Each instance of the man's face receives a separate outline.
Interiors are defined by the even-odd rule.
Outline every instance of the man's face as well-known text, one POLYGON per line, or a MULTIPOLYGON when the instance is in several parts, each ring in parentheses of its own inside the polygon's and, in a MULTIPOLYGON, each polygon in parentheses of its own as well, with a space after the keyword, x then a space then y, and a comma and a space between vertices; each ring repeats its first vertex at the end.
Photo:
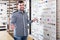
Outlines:
POLYGON ((23 11, 24 11, 24 7, 25 7, 24 3, 20 3, 19 6, 20 10, 23 11))

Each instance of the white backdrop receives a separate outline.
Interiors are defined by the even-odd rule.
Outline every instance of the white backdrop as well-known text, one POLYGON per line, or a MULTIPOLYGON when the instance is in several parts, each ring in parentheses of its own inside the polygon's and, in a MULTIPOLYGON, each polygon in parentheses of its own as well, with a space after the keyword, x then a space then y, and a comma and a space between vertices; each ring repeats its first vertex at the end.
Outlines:
POLYGON ((7 29, 7 3, 6 1, 0 1, 0 26, 6 26, 5 28, 1 28, 3 29, 7 29), (4 22, 5 24, 6 25, 3 24, 4 22))
POLYGON ((56 40, 56 0, 31 0, 31 12, 32 10, 31 14, 31 16, 32 14, 31 19, 36 18, 39 20, 37 21, 32 23, 31 30, 32 35, 31 33, 31 35, 35 38, 37 39, 35 40, 56 40))

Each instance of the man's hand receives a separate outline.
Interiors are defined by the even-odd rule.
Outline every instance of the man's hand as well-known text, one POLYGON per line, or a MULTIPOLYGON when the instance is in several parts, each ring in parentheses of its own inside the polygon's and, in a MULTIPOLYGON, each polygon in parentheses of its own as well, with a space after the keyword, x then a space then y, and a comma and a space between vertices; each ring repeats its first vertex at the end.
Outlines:
POLYGON ((12 23, 11 28, 13 31, 15 27, 12 23))
POLYGON ((33 22, 38 21, 38 20, 39 19, 35 18, 32 20, 33 22))

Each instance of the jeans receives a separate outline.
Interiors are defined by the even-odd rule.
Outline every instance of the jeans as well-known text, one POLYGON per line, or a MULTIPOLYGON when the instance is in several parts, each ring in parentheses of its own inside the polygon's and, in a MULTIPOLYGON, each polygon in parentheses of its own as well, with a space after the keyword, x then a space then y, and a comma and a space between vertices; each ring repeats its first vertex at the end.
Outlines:
POLYGON ((14 37, 14 40, 27 40, 27 36, 22 36, 20 37, 14 37))

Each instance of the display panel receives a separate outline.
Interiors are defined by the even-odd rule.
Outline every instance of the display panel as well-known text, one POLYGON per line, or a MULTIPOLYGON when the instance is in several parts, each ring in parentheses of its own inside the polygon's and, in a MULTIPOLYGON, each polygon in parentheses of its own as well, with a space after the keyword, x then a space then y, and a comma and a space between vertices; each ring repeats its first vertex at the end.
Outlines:
POLYGON ((38 20, 38 21, 33 22, 31 25, 31 34, 33 37, 34 38, 36 39, 34 40, 56 40, 56 0, 31 0, 31 20, 35 18, 39 19, 38 20))
POLYGON ((5 1, 0 1, 0 29, 7 29, 7 2, 5 1))

